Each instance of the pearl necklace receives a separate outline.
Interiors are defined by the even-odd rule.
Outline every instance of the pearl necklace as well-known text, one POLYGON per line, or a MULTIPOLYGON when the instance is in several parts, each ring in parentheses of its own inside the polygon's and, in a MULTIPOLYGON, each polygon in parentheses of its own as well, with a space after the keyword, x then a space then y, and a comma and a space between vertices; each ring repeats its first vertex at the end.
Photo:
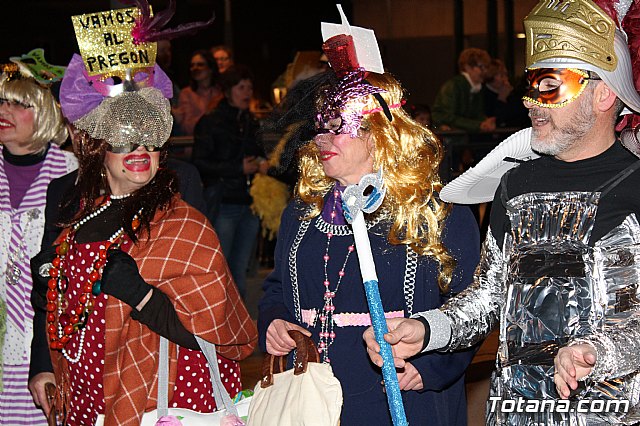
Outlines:
MULTIPOLYGON (((327 242, 323 258, 324 264, 324 279, 323 284, 325 289, 323 298, 324 304, 319 317, 321 324, 321 330, 319 334, 320 339, 319 341, 318 350, 322 355, 323 363, 330 364, 329 349, 335 339, 334 322, 332 317, 335 309, 333 300, 339 288, 341 281, 345 274, 345 268, 351 253, 355 251, 353 243, 348 247, 346 256, 338 275, 338 279, 334 290, 330 291, 330 283, 327 270, 328 263, 330 259, 329 252, 330 243, 333 236, 332 232, 327 232, 327 242)), ((334 198, 333 203, 333 208, 331 214, 331 225, 333 225, 336 214, 336 205, 337 199, 340 195, 339 190, 334 190, 333 194, 334 198)))
POLYGON ((119 200, 127 198, 133 194, 129 193, 125 193, 127 194, 116 195, 112 194, 108 197, 112 200, 119 200))
MULTIPOLYGON (((95 211, 75 224, 65 238, 56 249, 57 256, 52 263, 52 267, 49 272, 51 278, 48 283, 49 289, 47 293, 47 328, 51 349, 60 350, 67 361, 74 364, 80 361, 83 350, 87 322, 94 308, 94 301, 101 291, 101 278, 103 269, 106 264, 107 249, 121 246, 125 228, 121 227, 105 242, 105 248, 99 250, 93 262, 93 267, 86 280, 81 286, 77 305, 67 312, 69 301, 64 297, 68 287, 68 280, 65 275, 64 260, 74 242, 74 238, 77 231, 81 226, 102 213, 112 204, 111 199, 123 199, 131 194, 127 194, 123 196, 108 196, 103 204, 95 211), (65 347, 74 334, 80 330, 78 350, 75 356, 71 356, 65 347)), ((139 226, 139 216, 141 210, 132 218, 132 227, 135 231, 139 226)))

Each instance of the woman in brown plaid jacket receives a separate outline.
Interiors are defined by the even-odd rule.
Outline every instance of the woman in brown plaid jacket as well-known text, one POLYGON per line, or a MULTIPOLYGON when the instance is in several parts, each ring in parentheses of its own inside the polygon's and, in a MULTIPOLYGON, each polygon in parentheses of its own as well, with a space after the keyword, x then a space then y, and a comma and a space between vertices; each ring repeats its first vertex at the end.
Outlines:
POLYGON ((31 389, 35 400, 48 413, 50 408, 43 391, 45 382, 55 382, 58 392, 54 404, 66 425, 93 425, 99 413, 105 415, 105 425, 138 425, 144 412, 156 408, 158 354, 160 335, 170 339, 169 405, 210 412, 214 407, 206 361, 199 351, 194 335, 214 343, 221 357, 221 369, 228 371, 227 391, 237 393, 240 374, 235 362, 249 355, 255 346, 257 334, 254 324, 240 298, 220 248, 216 234, 203 215, 179 198, 175 175, 166 168, 167 150, 163 146, 171 132, 170 91, 162 83, 163 75, 157 67, 154 86, 107 97, 92 105, 87 96, 94 87, 87 87, 82 62, 78 56, 70 64, 61 88, 62 110, 76 128, 74 137, 80 163, 77 183, 65 195, 61 204, 61 222, 65 228, 53 247, 34 258, 32 268, 39 281, 32 297, 37 313, 34 321, 37 334, 33 346, 31 389), (36 356, 49 352, 50 358, 36 356), (39 267, 46 262, 52 266, 39 267))

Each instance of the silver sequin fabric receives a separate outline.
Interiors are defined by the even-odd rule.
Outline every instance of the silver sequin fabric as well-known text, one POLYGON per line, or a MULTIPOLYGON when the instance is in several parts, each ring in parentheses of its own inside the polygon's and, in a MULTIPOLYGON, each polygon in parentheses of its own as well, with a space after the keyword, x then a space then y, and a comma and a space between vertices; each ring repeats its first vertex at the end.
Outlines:
POLYGON ((487 410, 487 423, 512 426, 539 425, 575 426, 580 425, 634 424, 640 421, 640 380, 634 366, 640 365, 640 305, 637 285, 640 280, 640 225, 632 214, 590 248, 588 243, 597 213, 598 194, 574 192, 560 193, 534 193, 524 194, 507 201, 510 229, 500 250, 490 232, 485 241, 474 283, 464 292, 440 308, 449 320, 452 332, 449 344, 439 350, 453 350, 470 346, 485 337, 499 320, 500 344, 490 396, 508 400, 547 401, 559 400, 553 380, 553 360, 560 347, 580 343, 589 343, 596 348, 598 360, 591 374, 582 381, 566 412, 504 412, 487 410), (575 409, 580 400, 629 400, 628 412, 577 413, 575 409))
POLYGON ((74 123, 76 127, 86 131, 95 139, 103 139, 113 146, 118 147, 134 144, 161 147, 168 139, 171 133, 173 122, 169 100, 165 98, 160 90, 153 88, 144 88, 133 92, 124 92, 113 98, 105 98, 100 105, 74 123))

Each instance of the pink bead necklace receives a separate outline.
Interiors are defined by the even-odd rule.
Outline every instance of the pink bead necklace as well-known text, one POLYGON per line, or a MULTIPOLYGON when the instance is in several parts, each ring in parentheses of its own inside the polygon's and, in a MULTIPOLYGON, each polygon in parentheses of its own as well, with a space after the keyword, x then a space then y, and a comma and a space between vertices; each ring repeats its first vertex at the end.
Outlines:
MULTIPOLYGON (((352 243, 349 247, 344 262, 338 274, 338 279, 334 290, 330 291, 330 282, 328 277, 327 266, 330 259, 329 252, 330 243, 333 236, 332 232, 327 232, 327 242, 323 258, 324 262, 324 280, 323 284, 325 288, 324 295, 324 305, 319 317, 321 324, 320 338, 319 342, 318 349, 322 356, 323 363, 330 363, 329 352, 329 348, 335 339, 334 324, 332 316, 335 309, 333 299, 339 288, 341 281, 345 274, 345 268, 351 253, 356 249, 352 243)), ((333 208, 331 214, 331 224, 333 225, 336 214, 336 201, 340 194, 338 190, 334 190, 333 208)))

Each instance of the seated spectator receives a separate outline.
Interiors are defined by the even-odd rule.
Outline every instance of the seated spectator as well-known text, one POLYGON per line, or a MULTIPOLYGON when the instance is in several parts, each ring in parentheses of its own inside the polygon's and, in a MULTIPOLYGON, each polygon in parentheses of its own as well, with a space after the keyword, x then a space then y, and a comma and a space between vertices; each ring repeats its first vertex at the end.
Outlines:
POLYGON ((484 110, 484 101, 482 91, 482 85, 486 70, 490 63, 491 59, 489 55, 484 49, 470 48, 462 51, 459 56, 458 63, 460 73, 449 80, 440 88, 433 105, 433 121, 436 127, 442 130, 459 129, 469 132, 492 131, 496 129, 495 117, 486 117, 484 110))

